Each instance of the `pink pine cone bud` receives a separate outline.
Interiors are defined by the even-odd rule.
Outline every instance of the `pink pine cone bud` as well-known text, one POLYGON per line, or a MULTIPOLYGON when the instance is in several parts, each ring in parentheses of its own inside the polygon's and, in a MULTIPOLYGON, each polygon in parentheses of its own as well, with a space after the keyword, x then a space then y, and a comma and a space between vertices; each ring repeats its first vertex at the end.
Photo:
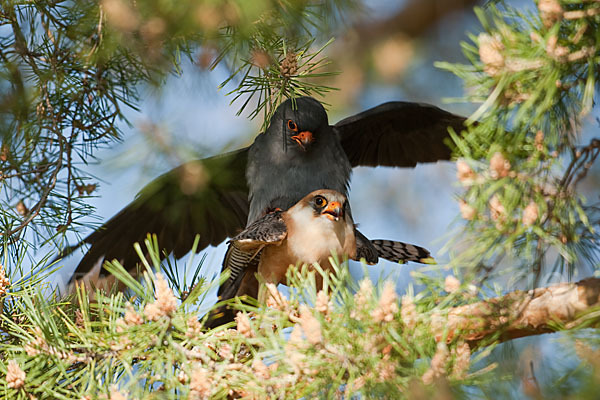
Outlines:
POLYGON ((484 65, 484 71, 491 76, 499 75, 505 65, 505 61, 502 52, 504 50, 504 46, 501 41, 499 36, 497 35, 492 36, 483 32, 478 38, 480 59, 484 65))
POLYGON ((496 152, 490 160, 490 166, 491 174, 492 178, 496 179, 501 178, 508 176, 510 171, 511 165, 509 161, 505 158, 501 152, 496 152))
POLYGON ((533 225, 536 221, 538 218, 538 214, 539 212, 538 207, 536 203, 532 201, 529 204, 524 210, 522 220, 524 225, 529 226, 533 225))

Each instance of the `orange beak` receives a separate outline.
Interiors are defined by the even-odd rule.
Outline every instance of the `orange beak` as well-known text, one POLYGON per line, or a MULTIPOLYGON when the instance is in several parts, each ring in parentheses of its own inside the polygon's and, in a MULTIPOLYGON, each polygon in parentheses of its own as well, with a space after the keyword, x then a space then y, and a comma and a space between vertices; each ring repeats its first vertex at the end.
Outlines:
POLYGON ((322 212, 326 217, 333 221, 337 221, 342 215, 343 211, 342 207, 340 203, 336 201, 331 201, 327 206, 322 212))
POLYGON ((314 138, 312 132, 308 131, 303 131, 291 137, 293 140, 297 142, 300 147, 304 150, 306 150, 306 146, 310 145, 314 140, 314 138))

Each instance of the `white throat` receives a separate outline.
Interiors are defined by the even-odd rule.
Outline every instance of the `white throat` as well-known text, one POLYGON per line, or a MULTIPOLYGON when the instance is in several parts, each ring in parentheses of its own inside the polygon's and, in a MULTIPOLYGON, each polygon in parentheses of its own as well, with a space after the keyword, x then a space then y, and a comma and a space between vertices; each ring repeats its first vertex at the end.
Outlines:
POLYGON ((349 235, 347 235, 348 229, 352 229, 353 225, 346 220, 346 216, 335 221, 322 214, 316 215, 311 207, 299 207, 295 206, 290 211, 290 222, 293 226, 294 235, 288 236, 289 248, 299 262, 310 264, 316 262, 322 264, 335 252, 338 256, 342 257, 349 235))

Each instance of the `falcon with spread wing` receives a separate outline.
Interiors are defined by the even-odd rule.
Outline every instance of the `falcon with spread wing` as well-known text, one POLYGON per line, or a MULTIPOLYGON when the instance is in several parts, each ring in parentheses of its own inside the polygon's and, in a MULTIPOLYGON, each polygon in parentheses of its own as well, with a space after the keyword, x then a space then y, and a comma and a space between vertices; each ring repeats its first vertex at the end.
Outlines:
MULTIPOLYGON (((274 284, 285 283, 286 272, 290 265, 311 265, 317 262, 325 271, 332 270, 330 259, 332 253, 343 259, 359 260, 361 242, 356 241, 354 224, 346 196, 336 191, 323 189, 310 193, 286 211, 276 211, 265 215, 251 224, 243 231, 230 240, 242 251, 260 255, 257 266, 257 272, 265 282, 274 284)), ((431 260, 428 251, 420 247, 397 242, 387 242, 411 249, 411 261, 424 262, 431 260)), ((236 296, 249 294, 256 298, 255 287, 247 284, 251 276, 247 274, 236 292, 236 296)), ((407 252, 405 261, 409 257, 407 252)))
MULTIPOLYGON (((386 103, 331 125, 323 106, 314 98, 303 97, 283 102, 275 112, 266 131, 259 135, 251 146, 227 154, 185 164, 161 176, 144 188, 132 203, 77 245, 65 250, 66 255, 84 242, 91 245, 76 269, 74 277, 106 274, 100 266, 104 259, 118 259, 130 270, 136 265, 138 258, 132 244, 143 241, 149 232, 157 234, 160 247, 180 258, 191 249, 196 232, 200 234, 199 250, 233 236, 269 212, 288 209, 309 193, 319 189, 332 189, 347 196, 352 166, 378 166, 414 167, 418 163, 450 159, 448 127, 460 132, 464 127, 464 118, 430 105, 405 102, 386 103), (189 171, 200 171, 201 179, 190 182, 189 171)), ((243 273, 251 256, 232 245, 225 258, 224 267, 232 270, 231 281, 243 273)), ((377 262, 378 255, 386 255, 356 229, 354 233, 363 253, 357 255, 372 263, 377 262)))

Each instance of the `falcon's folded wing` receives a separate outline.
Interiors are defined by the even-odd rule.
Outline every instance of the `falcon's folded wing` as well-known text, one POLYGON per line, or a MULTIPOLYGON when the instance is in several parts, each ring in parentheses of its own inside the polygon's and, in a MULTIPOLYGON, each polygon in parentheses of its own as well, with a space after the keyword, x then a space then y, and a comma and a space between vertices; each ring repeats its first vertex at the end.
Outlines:
MULTIPOLYGON (((257 270, 262 248, 267 245, 278 245, 287 237, 287 227, 282 217, 282 211, 277 211, 266 215, 251 224, 244 230, 231 239, 223 263, 223 268, 231 273, 228 278, 219 288, 218 292, 219 302, 238 296, 248 295, 257 298, 259 284, 255 277, 257 270)), ((205 325, 208 329, 233 321, 236 312, 228 306, 222 306, 212 311, 205 325)))
POLYGON ((250 251, 258 249, 264 245, 279 244, 287 237, 287 227, 283 218, 283 211, 275 211, 264 216, 255 221, 234 237, 229 241, 236 243, 242 251, 250 251))

